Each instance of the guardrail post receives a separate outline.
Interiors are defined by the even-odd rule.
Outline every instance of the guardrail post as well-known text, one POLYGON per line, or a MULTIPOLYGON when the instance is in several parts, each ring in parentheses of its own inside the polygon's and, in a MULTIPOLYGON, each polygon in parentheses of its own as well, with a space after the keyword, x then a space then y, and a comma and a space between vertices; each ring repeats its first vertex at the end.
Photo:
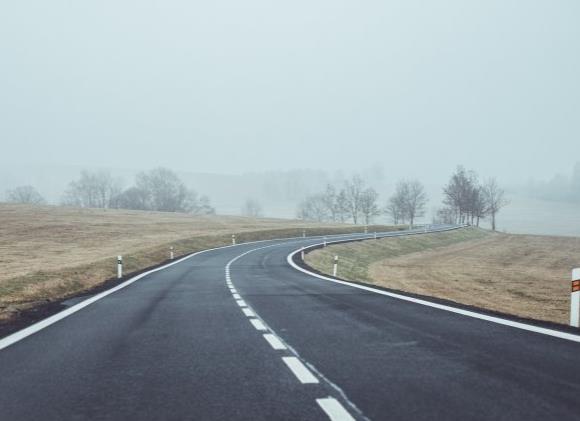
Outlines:
POLYGON ((580 268, 575 268, 572 272, 571 297, 570 325, 574 327, 580 327, 580 268))
POLYGON ((174 248, 172 245, 170 248, 170 260, 174 260, 174 248))
POLYGON ((123 260, 122 256, 119 255, 117 258, 117 279, 121 279, 123 276, 123 260))
POLYGON ((338 257, 339 256, 335 255, 334 260, 333 272, 333 276, 336 277, 337 275, 338 261, 338 257))
POLYGON ((232 245, 236 245, 236 235, 234 234, 232 234, 232 245))

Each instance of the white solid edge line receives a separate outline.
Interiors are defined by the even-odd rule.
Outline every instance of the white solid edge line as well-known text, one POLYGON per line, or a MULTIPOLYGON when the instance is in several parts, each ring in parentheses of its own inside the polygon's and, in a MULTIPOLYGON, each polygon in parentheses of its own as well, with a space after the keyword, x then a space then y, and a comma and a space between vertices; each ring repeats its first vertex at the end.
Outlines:
POLYGON ((301 383, 306 384, 316 384, 320 382, 306 367, 297 357, 283 357, 282 359, 284 362, 301 383))
POLYGON ((248 308, 242 308, 242 310, 244 313, 246 317, 255 317, 256 315, 252 309, 248 308))
POLYGON ((247 307, 247 305, 244 300, 236 300, 236 303, 241 307, 247 307))
MULTIPOLYGON (((371 287, 334 279, 311 272, 295 264, 293 260, 294 255, 300 253, 302 249, 298 249, 290 254, 287 258, 287 261, 291 267, 308 275, 314 277, 324 280, 371 292, 414 303, 482 320, 519 329, 542 334, 567 340, 575 342, 580 342, 580 335, 573 334, 536 326, 488 315, 483 314, 446 305, 436 303, 420 299, 376 289, 371 287)), ((320 246, 324 243, 321 243, 310 247, 320 246)))
POLYGON ((241 296, 239 294, 235 293, 233 294, 233 298, 237 300, 241 299, 241 296))
POLYGON ((124 288, 149 275, 180 263, 202 253, 220 249, 219 247, 198 252, 185 257, 152 270, 145 272, 130 279, 116 286, 87 299, 73 306, 12 334, 0 340, 0 350, 1 350, 63 319, 79 311, 93 303, 115 292, 124 288))
POLYGON ((273 334, 264 334, 263 336, 264 338, 270 345, 274 350, 286 350, 287 348, 279 338, 273 334))
POLYGON ((252 324, 256 330, 262 331, 266 331, 267 329, 267 328, 261 320, 254 318, 250 319, 249 319, 252 324))
MULTIPOLYGON (((305 240, 300 236, 298 237, 280 238, 243 243, 236 245, 228 245, 209 249, 196 252, 167 264, 143 273, 132 278, 118 285, 85 300, 73 306, 12 334, 0 339, 0 350, 4 349, 17 342, 40 331, 77 312, 97 301, 113 293, 130 285, 138 280, 143 278, 153 273, 160 271, 194 257, 203 253, 230 248, 263 243, 281 241, 290 242, 293 240, 305 240)), ((333 238, 358 235, 355 233, 349 234, 339 234, 332 236, 333 238)), ((305 238, 309 240, 322 236, 314 236, 305 238)), ((244 307, 246 303, 240 304, 240 306, 244 307)), ((225 273, 229 276, 229 271, 225 273)))
POLYGON ((317 399, 316 401, 332 421, 356 421, 348 412, 339 401, 331 397, 327 397, 329 398, 317 399))

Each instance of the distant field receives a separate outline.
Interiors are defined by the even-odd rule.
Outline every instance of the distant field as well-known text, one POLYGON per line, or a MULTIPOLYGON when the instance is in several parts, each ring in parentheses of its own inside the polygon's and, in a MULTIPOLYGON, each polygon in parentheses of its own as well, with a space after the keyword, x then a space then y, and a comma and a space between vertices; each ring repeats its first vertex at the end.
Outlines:
POLYGON ((475 229, 466 229, 458 231, 330 246, 308 254, 306 260, 308 264, 323 272, 330 273, 333 255, 340 255, 339 276, 346 279, 367 282, 398 290, 441 298, 525 317, 568 324, 569 318, 570 281, 572 267, 580 267, 580 238, 501 234, 475 229))
POLYGON ((307 228, 309 234, 347 232, 362 229, 346 225, 319 225, 306 224, 302 221, 213 216, 194 216, 186 214, 161 213, 115 210, 75 209, 55 207, 35 207, 19 205, 0 204, 0 319, 6 319, 24 309, 46 301, 62 299, 91 288, 114 276, 116 255, 123 254, 126 272, 136 271, 168 259, 169 246, 173 245, 178 255, 231 243, 231 234, 236 233, 239 242, 280 237, 300 236, 303 228, 307 228))

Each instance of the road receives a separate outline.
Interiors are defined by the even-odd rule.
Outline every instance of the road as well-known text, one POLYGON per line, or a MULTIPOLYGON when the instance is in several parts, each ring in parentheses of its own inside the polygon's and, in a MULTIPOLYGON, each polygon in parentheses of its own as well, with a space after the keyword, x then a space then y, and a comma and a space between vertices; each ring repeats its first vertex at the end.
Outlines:
POLYGON ((204 252, 147 275, 79 309, 32 334, 8 337, 0 341, 0 420, 338 420, 361 419, 388 420, 557 420, 580 419, 580 343, 575 335, 560 337, 547 335, 318 278, 297 270, 288 264, 288 255, 303 246, 320 243, 320 237, 245 244, 204 252))

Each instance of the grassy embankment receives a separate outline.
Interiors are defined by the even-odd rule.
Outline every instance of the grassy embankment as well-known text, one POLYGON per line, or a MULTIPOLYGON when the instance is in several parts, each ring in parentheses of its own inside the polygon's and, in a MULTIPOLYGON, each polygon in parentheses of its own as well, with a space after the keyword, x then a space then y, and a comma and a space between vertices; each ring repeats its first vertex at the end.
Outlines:
POLYGON ((502 234, 471 228, 450 232, 335 245, 309 253, 305 259, 309 265, 325 273, 331 273, 334 254, 339 256, 339 278, 365 282, 397 290, 440 298, 524 317, 567 324, 569 316, 570 282, 571 268, 580 266, 580 238, 564 237, 502 234))
POLYGON ((194 216, 181 214, 112 210, 76 209, 0 204, 0 321, 12 318, 21 311, 47 302, 58 301, 89 290, 115 276, 116 255, 123 254, 125 274, 167 261, 170 246, 174 246, 177 256, 209 248, 231 244, 231 234, 236 233, 238 243, 265 239, 300 236, 304 227, 310 235, 361 231, 361 227, 315 224, 306 224, 301 221, 213 216, 194 216))

